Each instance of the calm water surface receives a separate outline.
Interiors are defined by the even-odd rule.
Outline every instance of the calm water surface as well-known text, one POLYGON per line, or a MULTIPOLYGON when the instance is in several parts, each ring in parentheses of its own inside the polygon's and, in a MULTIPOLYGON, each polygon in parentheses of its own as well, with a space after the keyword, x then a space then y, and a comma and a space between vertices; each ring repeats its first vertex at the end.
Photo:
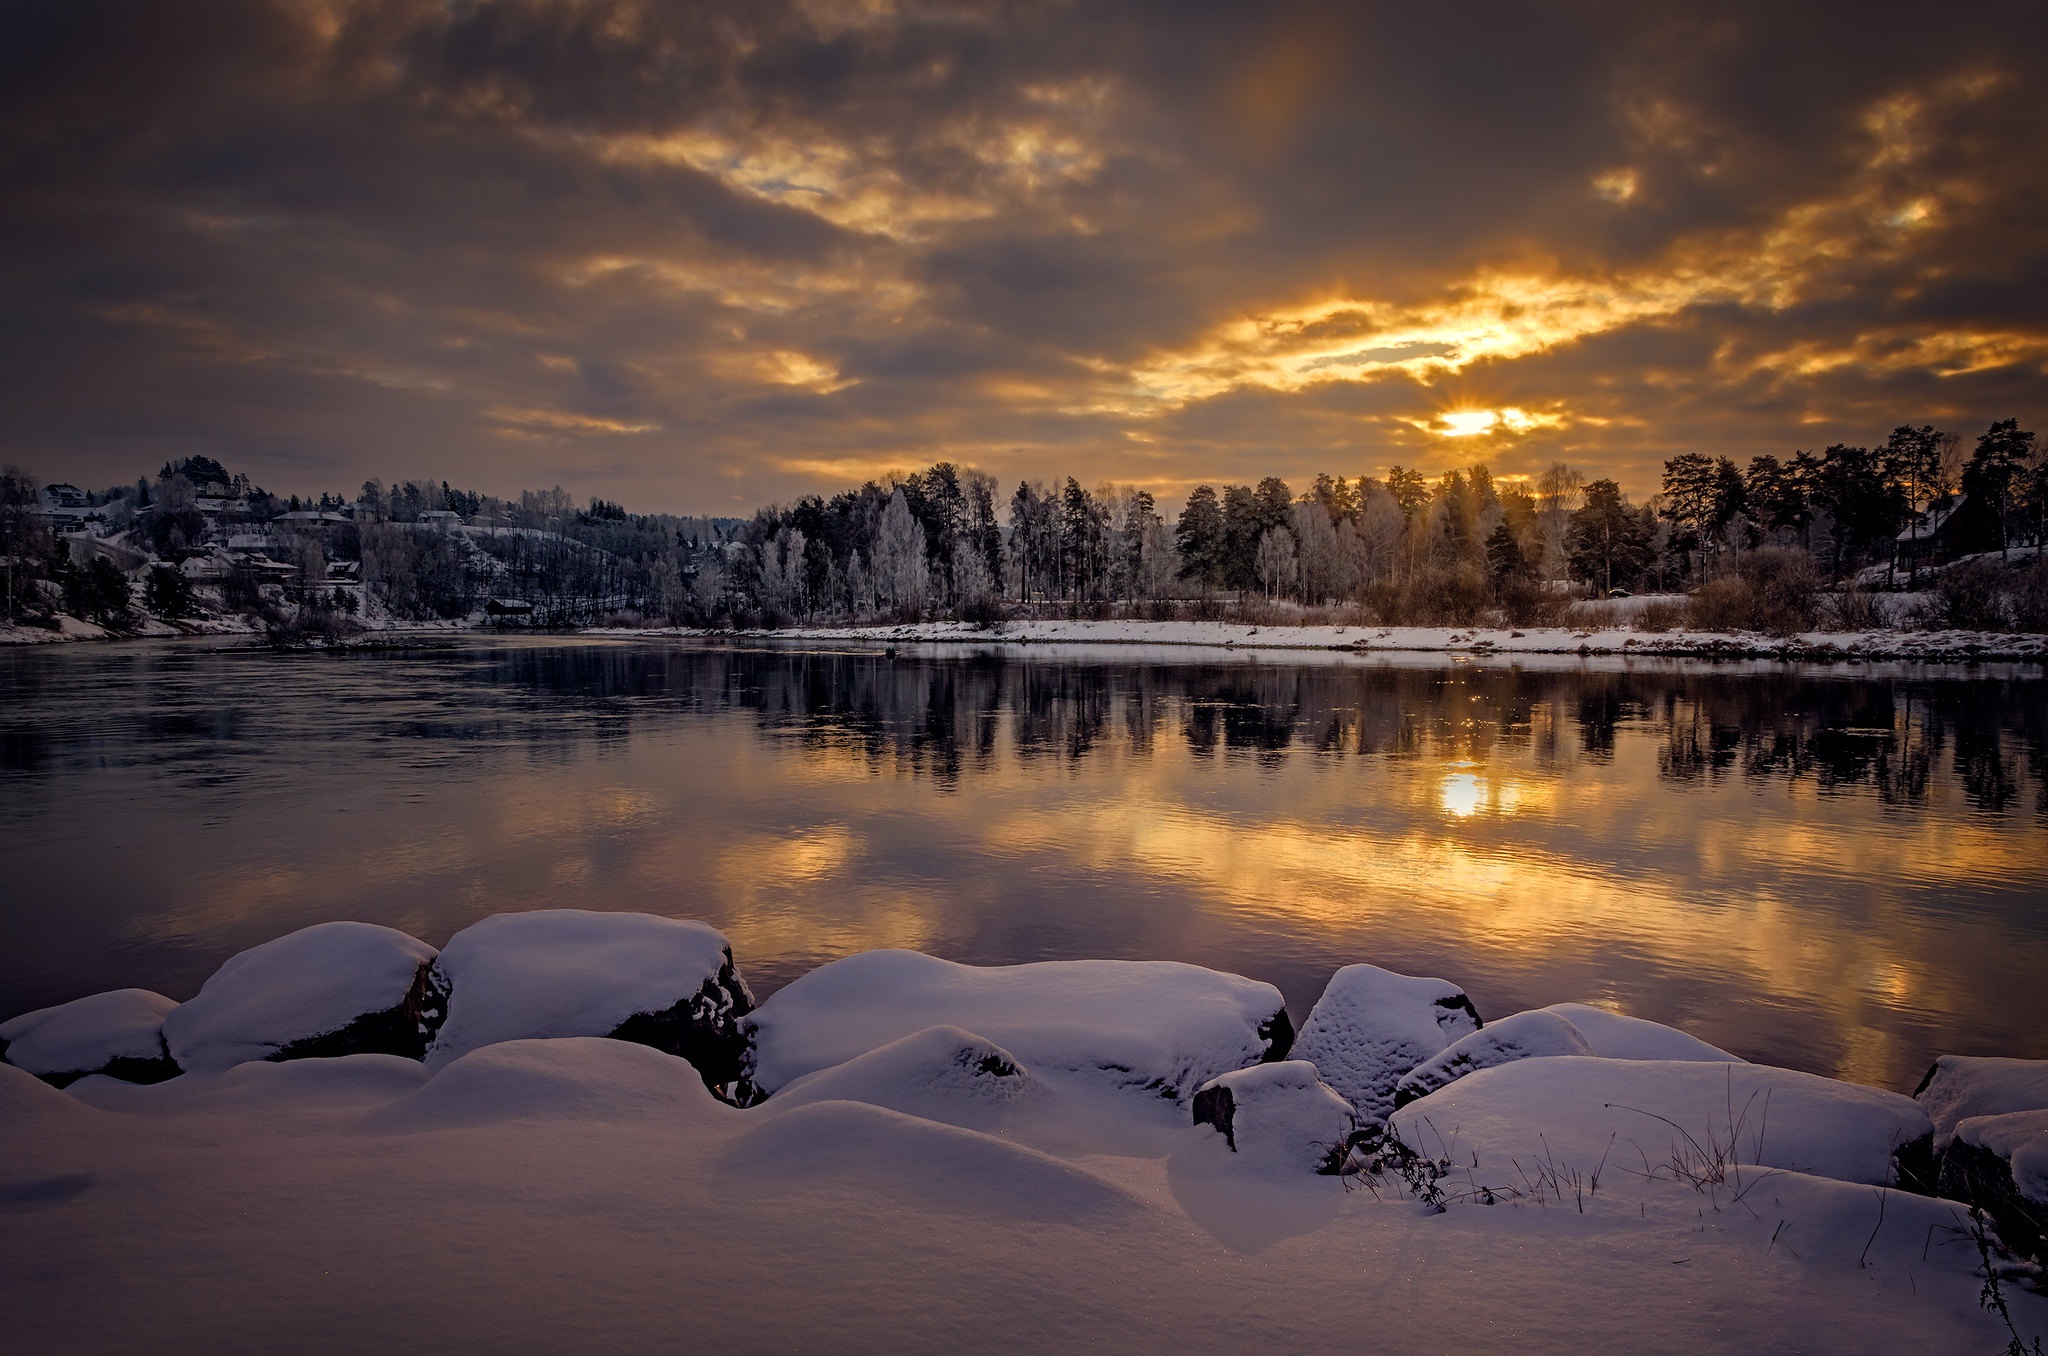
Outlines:
POLYGON ((1459 980, 1488 1017, 1562 999, 1590 1000, 1677 1025, 1751 1058, 1908 1089, 1939 1051, 2048 1057, 2048 694, 2038 670, 1548 663, 1028 648, 878 653, 477 637, 444 649, 344 656, 279 656, 208 643, 0 650, 0 1016, 131 983, 185 998, 231 953, 315 921, 357 917, 436 942, 488 913, 562 905, 704 918, 726 931, 757 994, 849 951, 901 945, 976 964, 1096 956, 1181 959, 1276 982, 1299 1020, 1336 966, 1358 960, 1459 980))

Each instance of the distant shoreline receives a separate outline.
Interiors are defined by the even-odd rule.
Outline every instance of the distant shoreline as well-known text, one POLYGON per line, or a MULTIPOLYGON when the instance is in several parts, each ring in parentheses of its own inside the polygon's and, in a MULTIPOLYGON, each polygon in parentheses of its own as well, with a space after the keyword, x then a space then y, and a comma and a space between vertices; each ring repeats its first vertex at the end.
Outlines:
POLYGON ((1913 660, 1950 663, 2048 660, 2048 635, 1945 631, 1812 632, 1779 639, 1755 634, 1690 631, 1649 632, 1627 629, 1323 626, 1262 626, 1217 622, 1018 621, 985 628, 956 621, 891 626, 786 628, 778 630, 707 630, 688 628, 586 628, 577 634, 623 638, 684 638, 846 642, 874 645, 919 644, 1052 644, 1106 646, 1165 646, 1306 651, 1436 653, 1476 656, 1540 655, 1853 662, 1913 660))
MULTIPOLYGON (((1500 657, 1531 656, 1818 662, 2048 662, 2048 635, 1965 631, 1808 632, 1780 639, 1756 634, 1683 630, 1648 632, 1629 628, 1281 626, 1218 622, 1026 620, 981 627, 962 622, 724 630, 678 627, 590 627, 553 631, 448 624, 396 627, 365 632, 366 642, 485 634, 578 636, 615 640, 685 639, 847 643, 866 646, 925 645, 1056 645, 1100 647, 1160 647, 1303 651, 1351 654, 1390 653, 1500 657)), ((157 623, 139 632, 120 633, 78 622, 58 631, 0 624, 0 646, 19 647, 71 643, 238 638, 261 641, 262 630, 214 620, 177 626, 157 623)))

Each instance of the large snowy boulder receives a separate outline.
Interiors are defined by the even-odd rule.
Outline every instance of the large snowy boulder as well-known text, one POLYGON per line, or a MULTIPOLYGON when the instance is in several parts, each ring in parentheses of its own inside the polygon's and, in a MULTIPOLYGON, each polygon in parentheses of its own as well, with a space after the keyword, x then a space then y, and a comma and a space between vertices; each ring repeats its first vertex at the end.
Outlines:
POLYGON ((752 1099, 776 1093, 804 1075, 845 1062, 932 1026, 954 1026, 996 1044, 1039 1076, 1068 1071, 1180 1101, 1217 1074, 1284 1055, 1292 1032, 1279 991, 1270 985, 1181 963, 1092 960, 981 967, 962 965, 911 951, 882 950, 849 956, 811 971, 774 995, 745 1021, 752 1035, 745 1089, 752 1099))
POLYGON ((71 1002, 23 1014, 0 1024, 0 1058, 60 1088, 88 1075, 101 1074, 135 1083, 153 1083, 175 1076, 180 1069, 170 1058, 163 1035, 164 1019, 178 1004, 148 990, 130 988, 91 995, 71 1002))
POLYGON ((1337 970, 1304 1023, 1291 1055, 1314 1064, 1322 1080, 1345 1098, 1365 1125, 1379 1125, 1393 1111, 1396 1086, 1402 1077, 1461 1038, 1481 1029, 1482 1023, 1469 998, 1457 986, 1440 979, 1403 975, 1360 963, 1337 970))
POLYGON ((432 967, 448 995, 447 1016, 425 1058, 436 1069, 484 1046, 522 1038, 605 1037, 645 1045, 689 1060, 709 1088, 722 1088, 738 1078, 745 1041, 738 1020, 754 1006, 723 935, 703 923, 632 913, 549 910, 491 916, 454 935, 432 967))
POLYGON ((1041 1096, 1044 1089, 1010 1052, 982 1037, 953 1026, 940 1025, 925 1029, 794 1081, 777 1093, 767 1108, 778 1113, 798 1106, 833 1100, 859 1102, 947 1124, 982 1129, 994 1127, 1041 1096))
POLYGON ((1601 1164, 1685 1180, 1711 1180, 1733 1168, 1758 1165, 1873 1185, 1896 1184, 1895 1155, 1931 1135, 1932 1124, 1918 1105, 1901 1094, 1778 1068, 1741 1063, 1580 1058, 1521 1060, 1472 1073, 1393 1114, 1388 1128, 1409 1149, 1431 1159, 1454 1151, 1460 1166, 1477 1158, 1476 1174, 1511 1182, 1517 1163, 1546 1162, 1587 1174, 1601 1164))
POLYGON ((1406 1075, 1396 1085, 1394 1101, 1397 1108, 1429 1094, 1468 1073, 1529 1057, 1590 1056, 1621 1059, 1743 1063, 1735 1056, 1674 1028, 1581 1004, 1566 1003, 1514 1014, 1460 1039, 1406 1075))
POLYGON ((1676 1028, 1581 1003, 1559 1003, 1540 1009, 1569 1021, 1592 1047, 1592 1053, 1605 1058, 1641 1060, 1668 1060, 1712 1062, 1743 1062, 1738 1057, 1676 1028))
POLYGON ((1533 1010, 1512 1015, 1465 1036, 1402 1077, 1395 1087, 1394 1104, 1396 1109, 1432 1093, 1471 1072, 1531 1057, 1592 1056, 1597 1054, 1578 1027, 1553 1011, 1533 1010))
POLYGON ((187 1072, 215 1072, 249 1061, 380 1053, 420 1058, 443 1010, 430 973, 434 948, 394 929, 357 922, 332 922, 303 929, 234 956, 209 978, 195 997, 172 1010, 164 1019, 163 1035, 172 1059, 187 1072))
POLYGON ((1946 1151, 1960 1124, 1969 1118, 2048 1108, 2048 1060, 2038 1060, 1940 1055, 1914 1094, 1934 1123, 1936 1153, 1946 1151))
POLYGON ((2020 1255, 2039 1255, 2048 1229, 2048 1108, 1967 1117, 1952 1127, 1951 1139, 1940 1161, 1939 1194, 1981 1206, 1991 1215, 2002 1241, 2020 1255))
POLYGON ((1229 1147, 1251 1164, 1267 1170, 1336 1173, 1345 1159, 1357 1121, 1348 1102, 1319 1079, 1315 1066, 1303 1060, 1288 1060, 1231 1071, 1205 1083, 1194 1094, 1192 1109, 1194 1124, 1211 1126, 1224 1135, 1229 1147))

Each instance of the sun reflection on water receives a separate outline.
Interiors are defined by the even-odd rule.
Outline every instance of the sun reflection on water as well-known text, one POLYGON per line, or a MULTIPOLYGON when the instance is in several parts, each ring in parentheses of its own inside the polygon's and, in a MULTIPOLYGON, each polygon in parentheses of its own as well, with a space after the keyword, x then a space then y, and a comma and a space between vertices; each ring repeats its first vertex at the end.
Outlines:
POLYGON ((1439 793, 1439 801, 1445 813, 1455 818, 1467 818, 1476 814, 1486 801, 1486 784, 1484 780, 1470 773, 1451 773, 1443 779, 1439 793))

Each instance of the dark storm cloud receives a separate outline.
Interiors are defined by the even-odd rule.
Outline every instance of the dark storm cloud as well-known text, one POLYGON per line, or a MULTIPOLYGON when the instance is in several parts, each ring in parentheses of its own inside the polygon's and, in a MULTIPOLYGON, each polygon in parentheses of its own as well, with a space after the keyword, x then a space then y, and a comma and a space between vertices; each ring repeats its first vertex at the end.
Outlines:
POLYGON ((1881 436, 1896 421, 2048 417, 2042 9, 2037 5, 1419 6, 1336 4, 897 4, 848 0, 730 5, 382 0, 141 6, 89 2, 12 4, 0 17, 0 454, 50 475, 107 484, 188 452, 211 452, 287 492, 429 473, 496 492, 552 482, 653 507, 721 511, 947 456, 1010 476, 1072 471, 1180 489, 1195 480, 1488 461, 1514 475, 1565 457, 1649 491, 1661 458, 1691 448, 1734 455, 1881 436), (1489 435, 1450 438, 1447 411, 1514 410, 1489 435))

